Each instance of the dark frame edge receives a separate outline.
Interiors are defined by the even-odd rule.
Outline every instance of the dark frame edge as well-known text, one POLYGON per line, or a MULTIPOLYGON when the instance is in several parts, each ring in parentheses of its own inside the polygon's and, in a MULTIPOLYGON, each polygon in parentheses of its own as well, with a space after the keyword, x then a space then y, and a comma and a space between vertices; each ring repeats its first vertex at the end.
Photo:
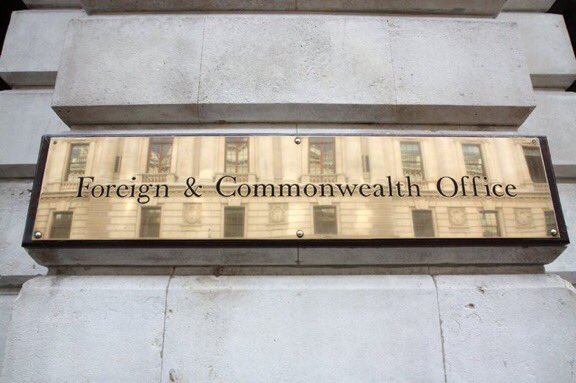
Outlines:
POLYGON ((42 135, 41 141, 32 189, 26 221, 25 227, 22 240, 22 247, 29 248, 33 243, 32 239, 37 210, 39 203, 39 201, 44 174, 47 162, 48 151, 52 136, 50 135, 42 135))
MULTIPOLYGON (((423 137, 452 137, 533 138, 539 141, 546 174, 557 222, 559 235, 554 238, 478 238, 462 239, 458 238, 400 239, 381 238, 377 239, 351 239, 341 238, 286 240, 251 239, 218 241, 208 240, 148 240, 144 239, 122 240, 45 240, 32 241, 33 232, 50 143, 52 138, 95 137, 186 136, 223 136, 221 133, 206 134, 182 133, 154 133, 146 134, 131 133, 105 134, 51 134, 42 136, 41 143, 23 238, 22 245, 29 252, 38 249, 73 248, 136 248, 140 247, 163 248, 180 248, 185 247, 208 248, 241 248, 246 249, 264 246, 270 247, 317 248, 337 246, 345 248, 366 247, 397 247, 414 248, 431 246, 446 247, 465 247, 480 246, 485 247, 512 246, 516 247, 547 246, 564 247, 570 243, 564 217, 562 210, 548 142, 546 136, 529 135, 515 136, 499 134, 482 135, 478 134, 465 135, 440 133, 422 134, 407 133, 405 134, 395 133, 390 136, 423 137)), ((331 133, 329 134, 295 134, 294 137, 333 136, 388 136, 387 134, 369 134, 331 133)), ((293 136, 285 133, 257 133, 252 136, 293 136)), ((242 133, 232 133, 225 136, 247 136, 242 133)))
POLYGON ((546 136, 539 136, 538 138, 540 143, 541 151, 546 173, 550 193, 552 200, 557 222, 559 238, 559 243, 567 245, 570 243, 568 232, 562 208, 554 169, 551 158, 551 154, 547 138, 546 136))

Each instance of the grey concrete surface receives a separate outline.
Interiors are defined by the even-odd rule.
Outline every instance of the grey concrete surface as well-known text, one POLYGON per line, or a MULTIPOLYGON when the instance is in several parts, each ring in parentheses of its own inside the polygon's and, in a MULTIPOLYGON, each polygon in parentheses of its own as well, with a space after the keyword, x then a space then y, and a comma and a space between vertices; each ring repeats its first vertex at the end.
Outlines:
POLYGON ((24 285, 14 306, 11 323, 6 341, 4 365, 0 382, 159 382, 160 378, 166 291, 169 276, 133 277, 42 277, 31 280, 24 285))
POLYGON ((571 242, 567 250, 551 264, 546 265, 546 271, 550 273, 554 273, 559 275, 571 283, 576 284, 576 180, 572 180, 572 183, 562 183, 558 184, 563 213, 566 223, 571 242))
POLYGON ((69 131, 68 127, 64 124, 51 108, 52 90, 13 90, 0 92, 0 178, 13 177, 33 177, 38 156, 41 136, 45 134, 61 133, 69 131))
POLYGON ((512 11, 535 12, 545 12, 549 10, 552 6, 556 0, 507 0, 503 8, 504 11, 512 11))
POLYGON ((379 276, 139 276, 56 276, 35 278, 24 285, 14 306, 6 342, 2 382, 120 382, 127 381, 150 382, 228 381, 241 382, 335 382, 397 381, 402 382, 570 382, 573 376, 573 362, 576 352, 576 292, 570 284, 553 275, 379 276))
POLYGON ((4 359, 4 349, 12 312, 13 305, 17 297, 18 290, 14 289, 8 289, 4 288, 0 290, 0 372, 2 367, 2 363, 4 359))
POLYGON ((4 180, 0 182, 0 286, 17 286, 34 276, 38 275, 42 275, 46 273, 46 268, 37 264, 26 252, 21 246, 22 239, 27 215, 29 201, 32 184, 31 180, 11 181, 4 180))
POLYGON ((23 0, 27 7, 31 9, 40 8, 81 8, 81 4, 80 0, 23 0))
POLYGON ((422 14, 478 15, 487 16, 495 16, 501 9, 506 0, 489 0, 485 1, 475 0, 429 0, 425 1, 419 0, 284 0, 220 0, 216 1, 198 0, 169 0, 165 1, 151 0, 82 0, 83 7, 88 13, 113 12, 167 12, 190 11, 291 11, 295 10, 306 11, 323 11, 370 12, 393 13, 422 14))
POLYGON ((573 286, 556 276, 546 275, 488 276, 436 276, 445 358, 446 382, 489 382, 494 383, 561 382, 568 383, 574 380, 574 362, 576 355, 576 293, 573 286))
POLYGON ((537 107, 527 120, 519 129, 519 134, 532 135, 544 135, 548 137, 553 163, 555 167, 555 172, 557 177, 566 178, 576 178, 576 152, 574 148, 574 137, 576 137, 576 93, 557 91, 537 91, 536 95, 537 107))
POLYGON ((526 57, 533 85, 536 88, 554 88, 567 89, 576 79, 576 61, 563 16, 554 14, 526 13, 506 13, 499 14, 498 20, 514 22, 518 23, 519 28, 524 45, 526 57))
POLYGON ((72 123, 113 123, 198 122, 197 104, 204 16, 185 16, 107 17, 72 20, 53 100, 54 109, 65 122, 72 123))
POLYGON ((152 16, 94 17, 74 20, 71 24, 53 100, 53 109, 70 125, 87 124, 187 123, 208 122, 354 122, 412 124, 488 125, 520 126, 535 105, 517 26, 511 23, 470 19, 428 19, 322 15, 223 15, 189 16, 156 15, 152 16))
POLYGON ((440 335, 434 285, 429 277, 420 276, 356 277, 326 277, 174 277, 169 287, 163 367, 163 381, 234 381, 239 382, 270 381, 272 377, 288 382, 373 381, 414 381, 443 382, 440 335))
POLYGON ((76 18, 85 16, 85 12, 78 10, 26 10, 13 12, 0 57, 0 76, 13 87, 26 86, 50 86, 54 85, 69 21, 76 18))

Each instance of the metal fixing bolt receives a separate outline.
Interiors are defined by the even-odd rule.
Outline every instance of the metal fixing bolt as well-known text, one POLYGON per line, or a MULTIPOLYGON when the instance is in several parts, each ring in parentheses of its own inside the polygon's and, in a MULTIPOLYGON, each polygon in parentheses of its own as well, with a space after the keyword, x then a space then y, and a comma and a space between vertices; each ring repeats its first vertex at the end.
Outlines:
POLYGON ((296 231, 296 235, 298 238, 302 238, 304 235, 304 231, 302 230, 298 230, 296 231))
POLYGON ((37 239, 41 239, 42 237, 42 233, 40 231, 36 231, 35 233, 34 231, 34 238, 37 239))
POLYGON ((301 145, 302 139, 300 137, 296 137, 294 140, 295 144, 299 145, 300 143, 301 145))
POLYGON ((552 229, 551 228, 550 233, 552 236, 557 236, 558 233, 556 229, 552 229))

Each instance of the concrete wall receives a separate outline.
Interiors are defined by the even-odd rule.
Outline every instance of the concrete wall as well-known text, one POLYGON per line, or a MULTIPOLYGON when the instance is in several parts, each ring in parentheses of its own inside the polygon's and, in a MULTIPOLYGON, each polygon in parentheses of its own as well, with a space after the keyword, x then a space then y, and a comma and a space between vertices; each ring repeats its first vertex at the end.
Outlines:
POLYGON ((0 287, 5 286, 19 286, 25 281, 36 275, 44 275, 47 269, 37 264, 26 252, 21 246, 24 225, 26 220, 30 195, 32 184, 30 180, 17 181, 13 180, 0 180, 0 226, 3 230, 0 230, 0 287))
POLYGON ((498 20, 514 22, 518 23, 524 45, 527 62, 532 81, 534 87, 556 88, 567 89, 576 79, 576 61, 564 20, 563 15, 531 13, 503 13, 499 15, 498 20))
POLYGON ((552 263, 546 266, 546 272, 555 273, 574 284, 576 284, 576 180, 570 180, 569 182, 559 184, 559 189, 564 217, 566 221, 570 238, 572 242, 564 253, 552 263))
POLYGON ((11 177, 33 177, 39 149, 41 135, 69 131, 68 127, 60 120, 50 107, 52 95, 52 90, 16 90, 0 92, 0 178, 11 177))
POLYGON ((503 8, 504 11, 511 11, 534 12, 547 12, 551 8, 555 1, 556 0, 507 0, 503 8))
POLYGON ((535 134, 548 136, 555 172, 557 177, 566 178, 576 178, 576 152, 573 146, 574 138, 576 135, 576 94, 571 92, 551 91, 536 91, 537 106, 533 113, 521 127, 518 133, 529 135, 535 134))
POLYGON ((7 288, 0 288, 0 370, 4 357, 4 351, 5 343, 12 312, 13 305, 18 295, 19 289, 7 288))
POLYGON ((157 276, 41 277, 25 283, 16 303, 7 340, 2 382, 73 382, 84 381, 193 382, 220 381, 253 382, 283 381, 290 382, 356 382, 379 381, 420 382, 569 382, 572 375, 571 363, 576 355, 576 291, 558 277, 546 275, 500 276, 352 276, 229 277, 157 276))
POLYGON ((31 9, 40 8, 48 8, 46 9, 55 8, 80 8, 81 4, 80 0, 23 0, 26 6, 31 9))
POLYGON ((69 20, 85 15, 82 11, 72 10, 36 10, 34 11, 21 11, 13 12, 0 58, 0 76, 13 87, 28 86, 47 86, 54 85, 69 20))
POLYGON ((195 0, 170 0, 166 1, 144 0, 137 1, 129 0, 82 0, 82 4, 87 13, 110 12, 167 12, 192 11, 323 11, 372 12, 418 14, 439 14, 496 16, 504 4, 506 0, 429 0, 425 1, 417 0, 297 0, 221 0, 217 1, 195 0))
POLYGON ((91 17, 72 21, 61 64, 53 102, 54 110, 67 124, 239 122, 264 121, 361 122, 478 125, 521 125, 534 106, 533 93, 515 24, 493 21, 390 18, 351 16, 265 15, 209 16, 155 16, 91 17))

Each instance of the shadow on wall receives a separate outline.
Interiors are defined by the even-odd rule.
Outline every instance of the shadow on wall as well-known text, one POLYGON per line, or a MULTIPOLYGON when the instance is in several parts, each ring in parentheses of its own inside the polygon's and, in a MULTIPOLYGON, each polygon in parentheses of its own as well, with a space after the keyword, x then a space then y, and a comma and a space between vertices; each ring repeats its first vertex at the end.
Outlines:
MULTIPOLYGON (((564 18, 571 41, 573 49, 576 53, 576 1, 570 0, 557 0, 554 4, 549 11, 549 13, 562 14, 564 18)), ((576 80, 568 89, 568 91, 576 92, 576 80)))
MULTIPOLYGON (((26 9, 25 4, 20 0, 2 0, 0 3, 0 47, 2 47, 6 33, 9 24, 11 13, 14 11, 19 10, 26 9)), ((11 89, 0 77, 0 90, 11 89)))

